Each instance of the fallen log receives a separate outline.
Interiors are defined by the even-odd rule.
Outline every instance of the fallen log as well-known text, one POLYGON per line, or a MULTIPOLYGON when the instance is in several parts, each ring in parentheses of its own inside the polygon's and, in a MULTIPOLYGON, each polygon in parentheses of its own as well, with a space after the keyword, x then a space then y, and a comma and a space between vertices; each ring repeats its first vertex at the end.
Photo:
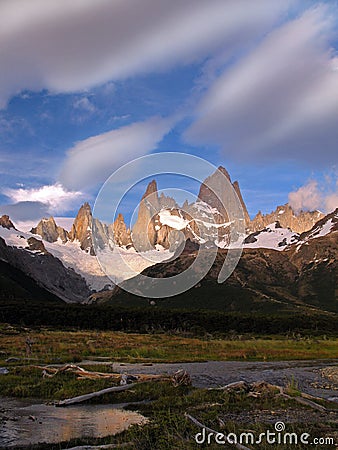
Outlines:
POLYGON ((151 374, 131 374, 100 372, 96 372, 88 371, 79 366, 68 364, 59 368, 47 366, 31 366, 35 368, 42 370, 42 375, 45 377, 51 378, 61 373, 72 373, 78 376, 78 379, 110 379, 117 382, 125 382, 129 378, 134 381, 142 382, 151 381, 173 381, 174 384, 178 385, 184 381, 190 380, 189 375, 185 372, 181 374, 176 373, 172 376, 151 374))
POLYGON ((97 446, 86 445, 82 446, 78 446, 62 450, 102 450, 120 448, 124 448, 133 445, 133 442, 126 442, 128 443, 114 444, 105 444, 97 446))
POLYGON ((137 385, 135 384, 129 384, 121 386, 116 386, 104 389, 90 393, 63 400, 60 401, 55 404, 55 406, 60 407, 62 407, 80 403, 91 399, 97 397, 113 392, 118 392, 126 390, 131 389, 137 385))
POLYGON ((175 387, 182 386, 187 386, 191 385, 191 378, 187 371, 183 370, 179 370, 172 375, 154 374, 133 374, 119 373, 95 372, 86 370, 79 366, 72 364, 67 364, 58 368, 50 366, 30 366, 42 370, 43 377, 52 378, 61 373, 72 373, 76 375, 78 379, 109 379, 122 385, 137 382, 160 381, 171 381, 175 387))
POLYGON ((249 388, 249 384, 247 382, 243 381, 239 381, 237 382, 233 382, 226 385, 215 388, 208 388, 208 390, 219 390, 236 389, 247 389, 249 388))
POLYGON ((309 406, 313 409, 323 412, 337 412, 337 409, 329 409, 322 405, 317 403, 317 401, 325 400, 319 397, 315 397, 309 394, 302 392, 299 393, 300 396, 292 396, 286 393, 284 387, 276 385, 271 384, 263 381, 255 382, 250 384, 243 381, 234 382, 221 387, 215 388, 208 388, 211 390, 228 390, 243 389, 248 392, 248 396, 255 396, 259 394, 262 389, 275 389, 279 391, 279 396, 288 400, 293 400, 303 405, 309 406))

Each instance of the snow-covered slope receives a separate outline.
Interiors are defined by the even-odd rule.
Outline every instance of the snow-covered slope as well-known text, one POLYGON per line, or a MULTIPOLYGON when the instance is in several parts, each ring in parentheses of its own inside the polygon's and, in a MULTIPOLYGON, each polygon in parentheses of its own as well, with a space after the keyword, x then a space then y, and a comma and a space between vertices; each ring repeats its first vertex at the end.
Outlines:
POLYGON ((227 239, 223 240, 218 244, 220 236, 226 237, 232 223, 233 222, 225 222, 223 216, 218 212, 216 208, 213 208, 206 203, 199 200, 197 202, 187 205, 185 209, 175 208, 167 209, 163 209, 158 213, 159 219, 156 221, 155 230, 160 231, 163 225, 167 226, 174 230, 183 231, 186 237, 186 238, 192 239, 199 244, 212 243, 220 247, 226 245, 227 239))
MULTIPOLYGON (((114 286, 113 283, 106 275, 102 269, 100 263, 97 258, 82 250, 78 241, 62 243, 60 239, 53 243, 48 242, 44 240, 38 235, 33 235, 32 233, 13 229, 7 229, 0 226, 0 235, 5 241, 7 245, 25 249, 30 252, 27 241, 31 236, 42 241, 47 251, 60 260, 66 268, 71 268, 85 279, 90 289, 97 291, 114 286)), ((136 253, 134 249, 126 250, 122 248, 114 251, 106 250, 105 254, 104 263, 110 276, 117 281, 122 281, 132 277, 151 265, 169 258, 172 255, 167 251, 159 251, 155 250, 141 254, 136 253)), ((26 223, 26 228, 30 224, 26 223)))
POLYGON ((34 235, 29 232, 24 232, 12 229, 8 230, 0 226, 0 236, 3 237, 7 245, 27 249, 28 245, 27 240, 33 236, 37 239, 43 241, 46 250, 61 261, 66 268, 71 268, 85 279, 89 287, 94 290, 100 290, 107 284, 112 284, 102 271, 96 258, 91 256, 80 249, 79 243, 75 242, 68 242, 64 244, 59 240, 53 244, 43 240, 40 235, 34 235))
POLYGON ((278 222, 274 222, 262 230, 251 234, 245 239, 244 244, 244 248, 269 248, 279 250, 284 250, 286 246, 295 243, 299 241, 299 234, 294 232, 287 228, 282 228, 278 222))
POLYGON ((310 239, 312 239, 324 236, 332 232, 338 231, 338 207, 337 209, 320 220, 308 231, 301 234, 300 238, 302 242, 306 242, 310 239))

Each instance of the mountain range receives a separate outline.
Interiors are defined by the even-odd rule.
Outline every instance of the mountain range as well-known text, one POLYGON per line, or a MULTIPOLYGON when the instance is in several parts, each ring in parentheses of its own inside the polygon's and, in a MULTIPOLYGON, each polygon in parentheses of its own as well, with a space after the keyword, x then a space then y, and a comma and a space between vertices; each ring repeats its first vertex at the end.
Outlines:
POLYGON ((14 280, 7 278, 11 268, 25 276, 25 286, 31 280, 32 285, 46 291, 46 297, 53 296, 67 302, 115 302, 141 302, 145 300, 128 295, 111 281, 103 272, 95 255, 97 251, 111 247, 112 243, 118 247, 134 269, 123 274, 116 263, 116 280, 137 284, 140 271, 152 278, 170 276, 189 266, 195 258, 197 249, 208 251, 209 246, 218 246, 216 261, 206 277, 193 289, 172 299, 155 301, 160 304, 202 307, 212 291, 215 307, 228 310, 244 309, 255 310, 314 310, 337 311, 337 253, 338 209, 326 216, 318 211, 303 211, 296 213, 288 204, 277 207, 274 212, 264 215, 259 212, 251 221, 237 181, 233 182, 222 166, 202 183, 196 201, 190 204, 186 201, 181 207, 174 199, 163 194, 159 195, 156 180, 151 181, 140 201, 137 219, 132 229, 128 229, 122 214, 118 214, 114 222, 107 224, 94 218, 89 203, 82 205, 70 230, 63 229, 53 217, 44 218, 28 232, 20 231, 7 215, 0 218, 0 250, 2 295, 8 294, 8 287, 16 283, 22 292, 18 275, 14 280), (235 271, 224 284, 217 284, 216 276, 227 251, 231 221, 223 206, 227 200, 227 191, 223 185, 224 175, 231 184, 242 206, 245 233, 242 237, 244 244, 243 254, 235 271), (140 254, 146 251, 156 255, 153 261, 144 260, 140 254), (182 243, 182 233, 187 243, 182 253, 177 255, 177 249, 182 243), (213 190, 224 193, 224 199, 215 197, 213 190))

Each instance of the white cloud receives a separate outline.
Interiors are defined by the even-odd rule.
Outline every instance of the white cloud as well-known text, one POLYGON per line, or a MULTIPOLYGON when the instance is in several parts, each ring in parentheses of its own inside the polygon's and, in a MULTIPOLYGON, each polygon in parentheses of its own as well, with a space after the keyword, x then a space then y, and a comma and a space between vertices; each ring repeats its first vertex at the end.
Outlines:
POLYGON ((165 70, 176 64, 185 64, 208 57, 213 52, 224 46, 231 47, 238 38, 249 40, 260 34, 274 23, 290 2, 283 0, 256 0, 252 2, 245 0, 173 0, 169 1, 145 0, 112 1, 108 0, 49 0, 1 0, 0 5, 0 40, 2 49, 0 59, 0 107, 4 107, 11 96, 25 89, 32 90, 48 89, 53 92, 74 92, 107 82, 153 71, 165 70))
POLYGON ((297 212, 307 210, 313 211, 318 209, 325 213, 329 213, 335 210, 338 206, 338 185, 333 189, 325 185, 319 183, 315 180, 311 180, 297 190, 289 193, 289 205, 297 212))
POLYGON ((156 149, 157 145, 170 130, 176 118, 165 119, 158 117, 153 117, 145 121, 134 123, 78 142, 69 150, 60 175, 61 182, 70 189, 82 189, 104 182, 108 176, 121 165, 133 159, 144 155, 156 149))
POLYGON ((300 17, 283 25, 269 34, 250 54, 245 56, 225 71, 213 84, 202 99, 196 111, 196 120, 186 132, 186 138, 189 142, 213 144, 220 146, 225 154, 243 161, 265 162, 271 159, 300 160, 304 163, 315 163, 323 166, 334 163, 337 159, 336 145, 338 140, 337 118, 338 114, 338 58, 333 55, 329 42, 332 36, 333 22, 328 7, 321 6, 307 11, 300 17))
POLYGON ((76 109, 85 111, 89 113, 94 113, 96 110, 96 108, 94 104, 90 101, 88 97, 80 97, 82 98, 75 99, 73 103, 73 107, 76 109))
POLYGON ((289 203, 292 208, 297 212, 304 210, 310 210, 312 211, 318 209, 322 206, 322 194, 318 187, 318 182, 314 180, 310 180, 306 185, 302 186, 297 190, 289 193, 289 203))
POLYGON ((337 207, 338 209, 338 189, 337 192, 332 193, 326 196, 325 199, 325 207, 327 212, 329 212, 334 211, 337 207))
POLYGON ((21 188, 17 189, 9 188, 3 190, 2 193, 9 198, 12 202, 22 204, 27 204, 31 202, 38 205, 45 205, 50 214, 57 214, 69 211, 85 196, 81 191, 70 191, 65 189, 59 182, 53 185, 47 185, 36 188, 21 188))

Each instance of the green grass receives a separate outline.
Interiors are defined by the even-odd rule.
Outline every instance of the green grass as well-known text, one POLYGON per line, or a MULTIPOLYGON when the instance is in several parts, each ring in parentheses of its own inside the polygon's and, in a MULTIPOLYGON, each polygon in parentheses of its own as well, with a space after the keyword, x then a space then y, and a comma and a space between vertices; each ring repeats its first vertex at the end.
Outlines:
MULTIPOLYGON (((108 357, 114 362, 150 362, 221 360, 266 360, 333 358, 337 355, 338 339, 314 338, 297 336, 293 339, 277 336, 256 337, 251 335, 243 336, 232 335, 230 339, 203 339, 163 334, 130 334, 119 332, 97 331, 63 331, 43 328, 33 329, 2 324, 0 328, 0 366, 8 367, 10 374, 0 376, 0 396, 35 397, 49 401, 67 398, 99 390, 112 385, 110 380, 78 380, 73 373, 61 373, 52 378, 43 378, 41 370, 31 366, 40 363, 77 361, 88 358, 108 357), (32 354, 26 356, 25 341, 28 335, 33 342, 32 354), (9 364, 5 360, 9 357, 15 357, 20 359, 9 364)), ((303 414, 310 410, 292 400, 281 399, 276 390, 266 390, 256 397, 249 397, 246 392, 199 389, 191 387, 175 387, 167 382, 141 383, 131 390, 106 395, 92 401, 103 403, 130 403, 142 401, 147 402, 132 406, 128 409, 136 409, 150 419, 142 428, 134 426, 119 435, 98 439, 77 439, 67 443, 54 445, 32 446, 32 450, 54 450, 79 445, 131 442, 130 450, 175 449, 220 448, 215 444, 205 447, 195 443, 194 437, 200 430, 184 416, 188 413, 215 430, 239 433, 251 430, 258 434, 269 429, 273 432, 273 424, 264 424, 259 419, 261 412, 283 410, 286 415, 296 410, 303 414), (240 416, 243 412, 252 417, 252 423, 244 423, 236 419, 236 415, 240 416)), ((288 432, 309 433, 313 436, 331 436, 334 429, 333 416, 328 414, 326 419, 310 423, 298 422, 287 424, 288 432)), ((293 378, 288 382, 289 393, 295 396, 299 395, 297 380, 293 378)), ((103 365, 86 366, 87 370, 111 371, 111 367, 103 365)), ((271 450, 271 445, 263 444, 252 448, 271 450)), ((274 445, 273 449, 286 450, 287 446, 274 445)), ((304 449, 309 447, 298 445, 296 449, 304 449)), ((311 445, 315 450, 324 447, 311 445)), ((322 405, 327 406, 327 402, 323 401, 322 405)), ((224 449, 231 448, 223 444, 224 449)))
POLYGON ((338 338, 303 338, 291 339, 284 337, 271 337, 238 336, 234 339, 212 339, 192 338, 162 334, 137 334, 103 331, 60 331, 44 329, 33 329, 14 327, 3 324, 0 328, 0 365, 8 365, 5 361, 8 357, 19 358, 22 365, 36 362, 43 363, 54 363, 77 362, 87 358, 108 357, 113 361, 126 362, 172 362, 218 360, 270 361, 300 359, 334 359, 338 353, 338 338), (28 335, 33 342, 31 355, 26 355, 25 342, 28 335))
MULTIPOLYGON (((36 446, 31 448, 48 450, 65 448, 77 445, 100 445, 110 443, 120 444, 126 442, 130 442, 129 450, 170 450, 174 449, 191 450, 201 448, 219 449, 219 445, 202 446, 195 443, 195 435, 201 430, 186 418, 185 413, 188 413, 207 426, 217 431, 227 433, 232 432, 238 434, 252 430, 257 437, 261 432, 274 431, 274 422, 267 424, 255 419, 255 415, 269 411, 289 411, 295 411, 303 417, 303 421, 292 423, 286 423, 287 432, 308 433, 313 437, 326 436, 333 436, 335 428, 334 419, 327 416, 328 420, 308 423, 304 420, 309 409, 293 400, 287 400, 279 397, 276 389, 262 389, 257 397, 248 396, 244 390, 231 391, 200 389, 183 386, 174 388, 169 382, 157 382, 137 385, 132 391, 126 391, 107 395, 104 401, 111 403, 120 403, 144 400, 149 402, 134 406, 129 406, 128 409, 136 409, 150 420, 144 426, 133 426, 119 435, 98 439, 78 439, 64 444, 36 446), (246 422, 233 419, 236 417, 240 418, 242 413, 253 418, 246 422)), ((287 450, 291 447, 276 444, 273 446, 263 443, 257 446, 249 446, 254 449, 270 450, 272 448, 279 450, 287 450)), ((301 449, 309 448, 300 444, 294 448, 301 449)), ((325 447, 312 445, 311 448, 317 449, 325 447)), ((221 448, 231 449, 231 447, 225 445, 221 448)), ((276 414, 276 421, 281 417, 276 414)))

